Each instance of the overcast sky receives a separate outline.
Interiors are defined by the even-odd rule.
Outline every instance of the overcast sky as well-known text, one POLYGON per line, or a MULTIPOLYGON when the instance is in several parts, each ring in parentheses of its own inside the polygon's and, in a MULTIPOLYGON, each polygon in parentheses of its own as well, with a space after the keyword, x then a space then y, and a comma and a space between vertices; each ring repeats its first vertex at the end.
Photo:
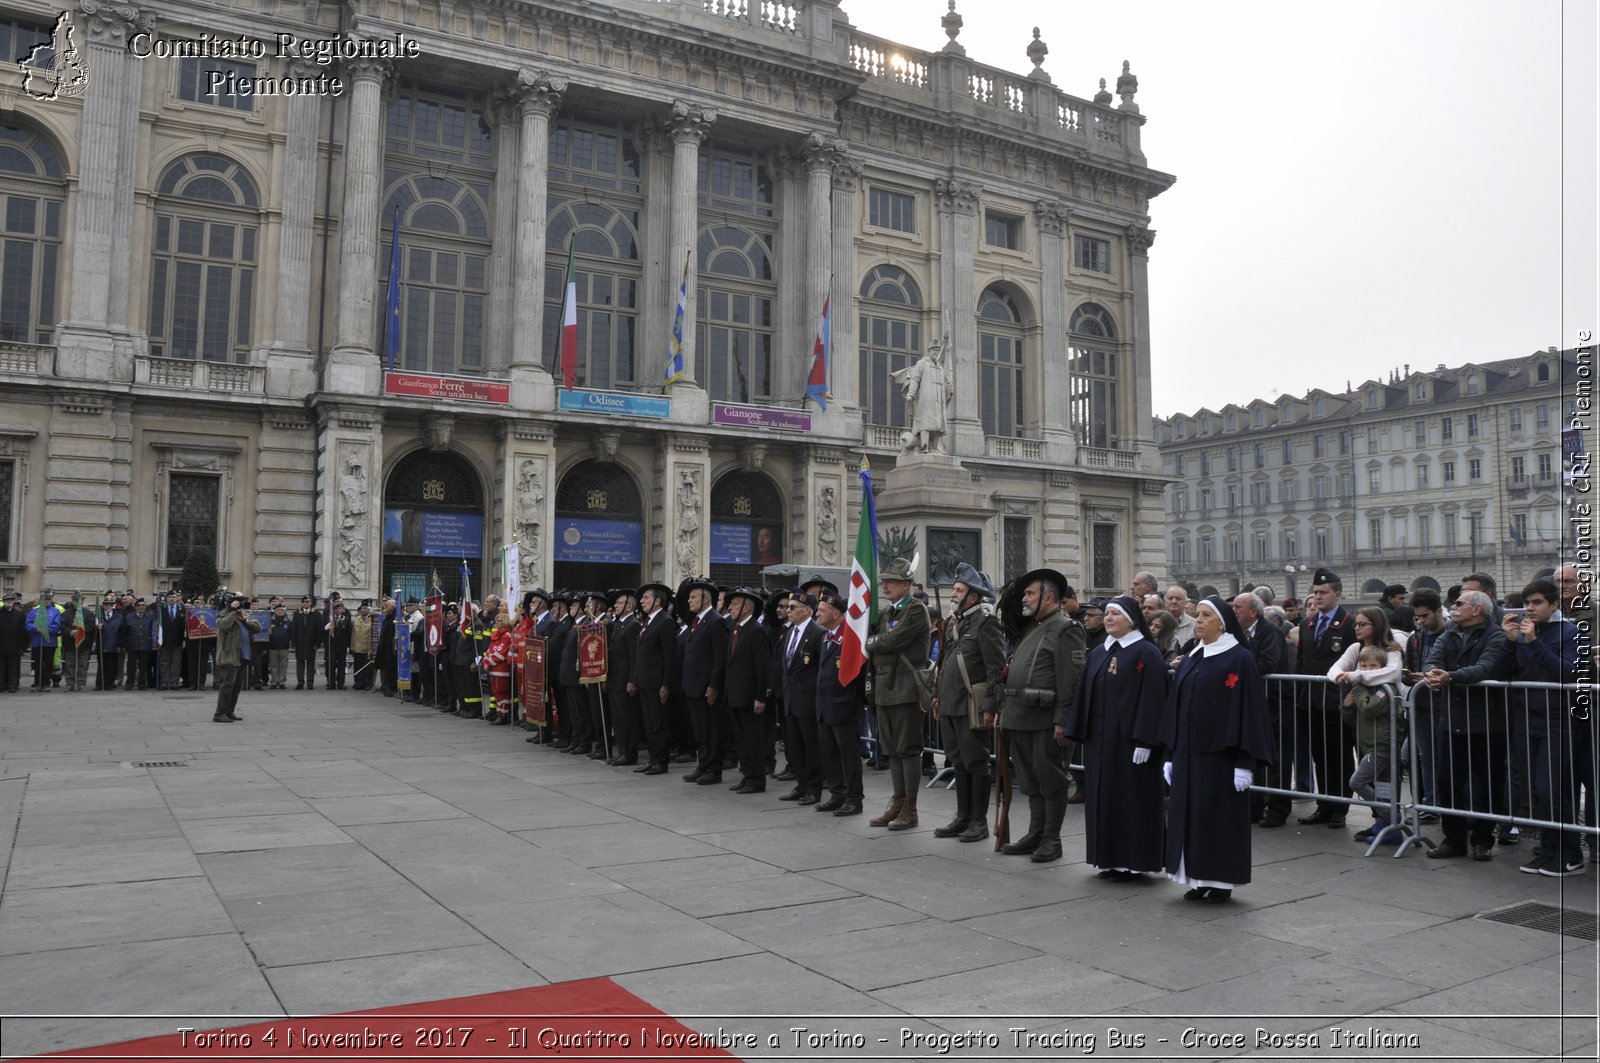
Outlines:
MULTIPOLYGON (((1147 120, 1141 139, 1149 166, 1175 175, 1178 183, 1151 202, 1152 227, 1159 233, 1150 258, 1154 407, 1158 415, 1363 382, 1409 363, 1413 368, 1515 357, 1548 346, 1575 346, 1577 330, 1597 325, 1595 0, 1348 0, 1340 4, 1174 0, 1086 3, 957 0, 969 59, 1019 73, 1033 69, 1025 53, 1035 23, 1051 51, 1043 67, 1063 91, 1088 99, 1104 76, 1112 90, 1125 58, 1139 79, 1138 103, 1147 120)), ((924 51, 941 48, 946 0, 843 0, 856 27, 924 51)))

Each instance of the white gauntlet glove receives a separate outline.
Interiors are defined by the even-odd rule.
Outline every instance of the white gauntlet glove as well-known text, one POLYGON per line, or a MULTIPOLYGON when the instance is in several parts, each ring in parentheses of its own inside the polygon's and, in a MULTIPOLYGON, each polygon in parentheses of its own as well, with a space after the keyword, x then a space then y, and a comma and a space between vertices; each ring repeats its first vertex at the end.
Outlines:
POLYGON ((1249 789, 1253 781, 1253 771, 1250 769, 1239 769, 1235 768, 1233 772, 1233 780, 1236 791, 1243 792, 1249 789))
POLYGON ((1172 782, 1173 770, 1173 764, 1170 760, 1163 763, 1162 770, 1163 777, 1166 783, 1170 786, 1172 782))
POLYGON ((1135 765, 1142 765, 1148 762, 1150 755, 1150 749, 1146 747, 1136 747, 1132 755, 1132 763, 1135 765))

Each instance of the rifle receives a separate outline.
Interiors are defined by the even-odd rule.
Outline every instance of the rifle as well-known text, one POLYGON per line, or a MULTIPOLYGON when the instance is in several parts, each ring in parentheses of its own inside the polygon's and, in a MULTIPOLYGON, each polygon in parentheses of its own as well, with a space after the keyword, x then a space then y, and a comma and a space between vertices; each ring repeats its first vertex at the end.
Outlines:
POLYGON ((1010 842, 1009 829, 1009 814, 1012 798, 1012 790, 1007 743, 1003 729, 997 720, 994 728, 996 765, 995 779, 996 791, 994 799, 996 810, 996 821, 994 826, 995 852, 1010 842))

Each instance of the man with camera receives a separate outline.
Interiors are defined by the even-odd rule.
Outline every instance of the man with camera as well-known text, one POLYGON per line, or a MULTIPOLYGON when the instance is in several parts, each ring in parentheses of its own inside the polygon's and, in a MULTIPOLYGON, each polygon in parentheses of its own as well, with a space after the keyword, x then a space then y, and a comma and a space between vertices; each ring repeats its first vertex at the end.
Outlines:
POLYGON ((237 700, 252 663, 252 635, 262 630, 261 625, 249 612, 247 599, 239 595, 228 595, 218 599, 218 614, 215 659, 215 673, 218 696, 213 722, 238 722, 241 718, 235 711, 237 700))

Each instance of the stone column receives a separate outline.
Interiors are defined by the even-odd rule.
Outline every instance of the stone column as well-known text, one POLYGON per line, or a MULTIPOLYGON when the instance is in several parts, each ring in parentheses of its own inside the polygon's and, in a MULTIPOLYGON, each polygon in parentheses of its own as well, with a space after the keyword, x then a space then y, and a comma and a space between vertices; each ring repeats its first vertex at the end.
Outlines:
POLYGON ((73 203, 73 250, 69 266, 70 294, 66 318, 58 332, 57 373, 63 377, 103 381, 132 380, 132 353, 127 341, 130 237, 133 203, 135 152, 140 131, 137 115, 143 69, 128 56, 127 43, 131 35, 150 30, 151 18, 132 5, 80 0, 79 11, 86 41, 83 53, 90 84, 84 94, 77 140, 80 144, 79 177, 73 203))
POLYGON ((567 86, 566 80, 526 69, 519 71, 515 91, 520 107, 520 156, 516 214, 515 283, 521 297, 513 297, 512 337, 510 356, 513 406, 520 409, 552 410, 555 402, 553 377, 540 360, 544 301, 544 262, 546 253, 549 119, 567 86))
POLYGON ((345 598, 377 597, 381 589, 381 534, 384 473, 381 413, 372 407, 323 407, 319 408, 321 438, 317 456, 317 494, 325 501, 316 521, 318 569, 314 580, 320 594, 339 590, 345 598))
MULTIPOLYGON (((1148 252, 1157 234, 1153 229, 1130 225, 1126 230, 1131 291, 1133 296, 1133 316, 1131 334, 1131 369, 1125 366, 1119 375, 1121 380, 1133 382, 1132 402, 1119 395, 1119 449, 1139 450, 1141 469, 1160 470, 1159 450, 1149 434, 1152 421, 1152 383, 1148 273, 1148 252)), ((1118 388, 1126 394, 1126 385, 1118 388)))
POLYGON ((645 200, 641 241, 643 271, 638 296, 640 312, 640 333, 636 340, 634 382, 641 387, 658 388, 663 380, 668 359, 668 340, 682 266, 681 260, 674 266, 669 261, 671 214, 671 141, 664 129, 652 119, 641 123, 638 144, 641 151, 645 200))
POLYGON ((781 234, 775 249, 775 269, 779 278, 776 305, 776 343, 779 354, 775 391, 780 397, 795 398, 802 394, 813 341, 816 308, 810 308, 807 278, 807 216, 808 193, 805 170, 805 156, 800 146, 785 143, 777 152, 775 175, 780 183, 781 234))
POLYGON ((549 536, 553 526, 555 485, 551 477, 556 466, 556 447, 551 426, 537 421, 519 420, 501 423, 500 443, 496 466, 496 520, 491 542, 497 544, 515 543, 519 546, 520 581, 523 591, 550 586, 553 551, 549 536))
POLYGON ((382 92, 393 65, 385 60, 354 60, 347 64, 346 73, 351 85, 350 106, 344 144, 343 197, 340 218, 340 240, 336 344, 328 361, 323 385, 327 391, 374 396, 380 392, 382 367, 375 346, 378 324, 376 318, 377 261, 383 140, 382 92))
POLYGON ((858 329, 856 312, 857 270, 855 245, 856 223, 855 195, 863 170, 862 161, 842 155, 833 170, 833 202, 831 245, 833 282, 832 287, 832 400, 848 411, 859 410, 859 366, 858 329))
POLYGON ((1042 405, 1026 409, 1029 420, 1039 426, 1052 462, 1064 464, 1072 460, 1073 433, 1065 415, 1070 409, 1070 374, 1067 354, 1066 317, 1066 235, 1070 212, 1065 204, 1041 199, 1034 204, 1035 219, 1038 227, 1041 269, 1041 348, 1036 355, 1040 369, 1037 378, 1042 405))
POLYGON ((831 198, 834 167, 841 154, 841 146, 837 138, 828 133, 812 132, 805 137, 806 205, 805 249, 806 253, 806 286, 805 319, 809 322, 799 376, 802 392, 811 361, 811 354, 823 304, 831 295, 832 256, 831 237, 832 223, 831 198))
POLYGON ((950 331, 950 347, 945 356, 953 366, 955 406, 950 426, 951 441, 950 452, 957 455, 982 455, 986 450, 978 407, 979 381, 977 350, 975 270, 974 263, 976 244, 975 220, 982 189, 969 181, 951 177, 934 182, 939 220, 940 300, 943 309, 942 320, 936 324, 936 332, 950 331))
MULTIPOLYGON (((314 237, 317 190, 318 139, 322 102, 317 96, 292 96, 284 101, 285 125, 276 275, 276 295, 270 352, 263 352, 268 396, 301 399, 316 389, 315 372, 310 347, 314 237)), ((291 77, 314 76, 316 68, 301 59, 288 64, 291 77)))
MULTIPOLYGON (((709 418, 709 404, 704 389, 698 382, 699 371, 696 348, 696 297, 697 273, 692 254, 696 247, 698 232, 698 150, 717 118, 717 111, 677 99, 673 104, 668 123, 673 144, 673 163, 669 276, 681 279, 685 261, 689 262, 683 333, 684 377, 673 389, 673 420, 682 422, 703 423, 709 418)), ((669 311, 669 323, 676 309, 677 287, 672 286, 669 311)))
POLYGON ((493 374, 507 373, 511 361, 514 247, 516 230, 514 224, 517 206, 520 118, 514 97, 508 92, 496 93, 490 109, 495 170, 493 189, 494 236, 490 259, 490 305, 486 369, 493 374))

